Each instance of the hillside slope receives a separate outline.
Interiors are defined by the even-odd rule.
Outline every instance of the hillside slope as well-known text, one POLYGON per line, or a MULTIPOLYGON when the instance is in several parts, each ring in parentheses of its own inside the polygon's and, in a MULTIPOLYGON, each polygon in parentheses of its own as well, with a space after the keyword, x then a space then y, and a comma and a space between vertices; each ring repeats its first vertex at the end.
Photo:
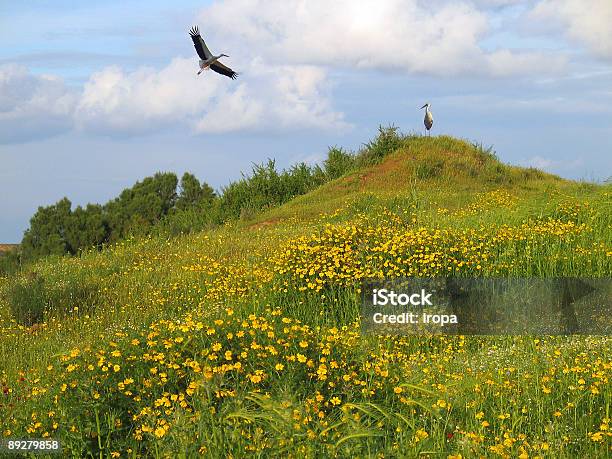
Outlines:
MULTIPOLYGON (((331 214, 351 203, 356 207, 362 201, 383 205, 390 204, 398 207, 419 204, 421 211, 428 210, 434 213, 443 208, 456 210, 474 203, 475 199, 492 192, 500 192, 523 200, 524 206, 516 206, 524 218, 532 210, 537 213, 547 206, 546 200, 553 207, 558 202, 549 192, 560 196, 567 191, 568 195, 604 195, 608 188, 569 181, 533 168, 515 167, 501 163, 491 151, 463 140, 443 136, 434 138, 420 137, 409 137, 399 149, 386 157, 381 163, 362 167, 282 206, 261 213, 246 223, 255 227, 268 225, 288 218, 303 221, 317 221, 322 214, 331 214)), ((496 212, 495 206, 491 205, 488 211, 496 212)), ((505 210, 503 204, 498 210, 505 210)))
POLYGON ((503 165, 487 151, 455 138, 410 138, 378 164, 363 167, 285 205, 210 231, 167 240, 153 237, 125 241, 100 252, 42 260, 17 277, 0 280, 0 379, 4 392, 0 420, 6 437, 57 437, 66 451, 78 457, 103 455, 177 457, 177 451, 187 456, 238 457, 254 453, 270 458, 280 451, 291 457, 344 457, 391 456, 437 453, 467 457, 497 455, 503 456, 600 457, 608 451, 612 340, 606 337, 417 337, 386 337, 361 334, 358 321, 359 281, 364 278, 406 276, 608 276, 612 269, 612 187, 572 182, 534 170, 503 165))

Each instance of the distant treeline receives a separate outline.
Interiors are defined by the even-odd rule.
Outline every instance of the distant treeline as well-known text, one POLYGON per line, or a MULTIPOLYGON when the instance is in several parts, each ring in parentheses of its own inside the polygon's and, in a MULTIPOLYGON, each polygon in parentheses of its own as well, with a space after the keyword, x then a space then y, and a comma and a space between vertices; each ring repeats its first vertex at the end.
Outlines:
POLYGON ((49 255, 77 254, 80 250, 118 241, 131 234, 143 234, 171 213, 181 209, 197 205, 204 206, 213 200, 214 192, 208 185, 200 183, 192 174, 186 173, 181 180, 180 189, 177 193, 178 179, 174 173, 158 173, 121 192, 119 196, 103 205, 89 204, 85 207, 78 206, 74 210, 69 199, 65 198, 53 205, 39 208, 32 218, 21 243, 21 254, 24 259, 31 259, 49 255))
POLYGON ((396 150, 406 138, 397 132, 397 127, 380 127, 378 136, 355 154, 336 147, 329 148, 327 157, 321 165, 298 164, 286 170, 278 171, 273 160, 254 166, 251 173, 223 188, 217 193, 206 183, 201 183, 192 173, 185 173, 179 181, 175 173, 158 173, 139 182, 124 191, 116 198, 102 205, 94 204, 72 208, 71 202, 67 197, 48 207, 40 207, 31 219, 29 228, 25 232, 19 250, 8 253, 0 259, 0 273, 12 271, 23 263, 50 255, 76 254, 85 249, 100 248, 128 237, 154 233, 172 236, 212 227, 233 219, 249 216, 262 209, 278 206, 350 171, 356 167, 379 162, 388 154, 396 150))

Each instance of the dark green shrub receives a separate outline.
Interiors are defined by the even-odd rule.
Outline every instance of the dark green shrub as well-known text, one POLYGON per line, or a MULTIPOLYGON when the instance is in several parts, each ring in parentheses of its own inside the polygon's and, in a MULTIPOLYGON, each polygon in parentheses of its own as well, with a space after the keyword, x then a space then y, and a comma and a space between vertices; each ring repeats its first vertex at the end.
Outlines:
POLYGON ((250 214, 255 211, 280 205, 298 196, 308 192, 325 182, 325 175, 318 166, 311 167, 303 162, 279 173, 273 160, 269 160, 267 163, 253 166, 251 176, 243 175, 243 179, 231 183, 223 189, 220 198, 220 210, 223 221, 246 216, 245 212, 250 214))
POLYGON ((334 180, 344 175, 355 168, 355 156, 339 147, 331 147, 328 151, 327 159, 323 163, 324 170, 328 180, 334 180))
POLYGON ((10 275, 16 272, 20 269, 21 265, 21 253, 19 249, 15 249, 5 253, 0 252, 0 276, 6 275, 10 275))
POLYGON ((27 326, 42 322, 49 313, 56 316, 61 316, 76 307, 79 312, 90 311, 96 307, 100 298, 98 280, 88 277, 87 273, 81 273, 81 276, 73 276, 69 278, 53 281, 35 272, 31 272, 22 277, 14 277, 5 291, 5 296, 13 316, 17 322, 27 326))
POLYGON ((545 174, 540 170, 533 167, 530 167, 522 170, 521 173, 524 179, 527 180, 539 180, 544 178, 545 174))
POLYGON ((498 161, 498 158, 493 146, 486 147, 481 143, 473 142, 472 144, 475 149, 480 160, 484 163, 492 161, 498 161))
POLYGON ((489 165, 486 170, 488 177, 488 181, 493 183, 500 184, 510 184, 513 182, 513 178, 508 167, 501 163, 496 162, 489 165))
POLYGON ((399 131, 398 127, 391 125, 392 126, 385 127, 379 126, 377 137, 364 145, 358 156, 358 161, 359 165, 371 165, 378 164, 388 155, 394 152, 402 146, 404 137, 399 131))
POLYGON ((321 185, 327 181, 325 175, 319 166, 311 167, 304 163, 300 163, 283 172, 281 176, 284 186, 284 194, 282 200, 279 204, 286 202, 297 196, 305 194, 317 187, 321 185))
POLYGON ((243 207, 240 212, 239 219, 243 221, 248 221, 252 219, 255 215, 256 214, 256 210, 250 207, 243 207))
POLYGON ((48 300, 45 293, 44 279, 34 272, 26 275, 24 279, 20 280, 14 280, 8 287, 5 293, 10 307, 11 312, 15 320, 22 325, 29 326, 43 321, 44 313, 48 306, 48 300))

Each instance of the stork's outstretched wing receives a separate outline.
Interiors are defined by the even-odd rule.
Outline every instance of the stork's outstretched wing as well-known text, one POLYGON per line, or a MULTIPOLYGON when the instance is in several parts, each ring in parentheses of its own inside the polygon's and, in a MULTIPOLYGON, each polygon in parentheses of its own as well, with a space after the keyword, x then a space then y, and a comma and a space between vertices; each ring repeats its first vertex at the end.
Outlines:
POLYGON ((238 74, 228 67, 218 61, 217 61, 210 65, 210 69, 218 73, 229 77, 232 79, 236 79, 238 75, 238 74))
POLYGON ((212 57, 212 53, 210 52, 200 34, 197 26, 194 26, 189 32, 194 44, 194 46, 199 57, 203 60, 207 60, 212 57))

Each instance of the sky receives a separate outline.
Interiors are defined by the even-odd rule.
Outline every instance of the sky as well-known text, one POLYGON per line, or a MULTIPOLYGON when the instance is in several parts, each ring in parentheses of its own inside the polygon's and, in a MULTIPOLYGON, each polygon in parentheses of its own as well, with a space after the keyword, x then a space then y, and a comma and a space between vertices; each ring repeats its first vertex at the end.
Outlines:
POLYGON ((158 171, 191 172, 218 190, 270 157, 280 167, 321 161, 330 146, 341 146, 354 151, 374 136, 379 125, 396 125, 406 133, 423 131, 421 105, 430 101, 434 119, 433 135, 451 135, 493 147, 502 161, 516 165, 533 166, 574 180, 603 181, 612 175, 612 1, 608 0, 334 0, 228 0, 206 1, 113 0, 0 2, 0 243, 18 243, 38 206, 53 204, 66 195, 75 206, 110 200, 135 182, 158 171), (222 61, 240 74, 236 81, 209 71, 197 77, 198 59, 187 31, 197 24, 212 53, 230 55, 222 61))

